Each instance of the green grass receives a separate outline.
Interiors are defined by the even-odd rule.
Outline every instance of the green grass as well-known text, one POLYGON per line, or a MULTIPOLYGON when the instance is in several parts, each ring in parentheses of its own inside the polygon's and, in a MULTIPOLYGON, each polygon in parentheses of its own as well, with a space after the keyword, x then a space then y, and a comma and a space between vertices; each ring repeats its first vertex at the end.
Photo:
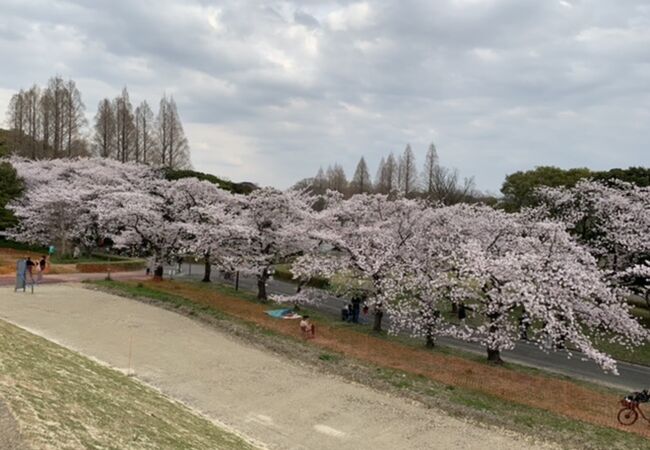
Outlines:
POLYGON ((0 320, 0 395, 15 415, 25 439, 34 448, 181 449, 247 449, 254 448, 239 437, 216 426, 208 420, 196 415, 183 406, 164 397, 154 390, 116 371, 98 364, 84 357, 0 320))
MULTIPOLYGON (((277 279, 294 283, 296 282, 291 271, 291 264, 278 264, 274 266, 274 270, 273 277, 277 279)), ((307 284, 312 287, 323 289, 327 289, 330 285, 329 280, 319 277, 311 278, 307 284)))
POLYGON ((20 250, 32 252, 37 253, 47 254, 47 248, 43 246, 26 244, 27 243, 18 242, 1 238, 0 239, 0 248, 6 248, 16 250, 20 250))
MULTIPOLYGON (((55 264, 69 264, 92 263, 114 263, 135 261, 136 259, 114 255, 98 253, 94 253, 91 255, 83 255, 77 258, 75 258, 69 255, 61 255, 53 254, 50 261, 55 264)), ((142 261, 144 260, 138 259, 136 261, 142 261)))
POLYGON ((618 360, 646 366, 650 366, 650 345, 646 343, 646 344, 630 349, 618 344, 609 342, 604 340, 598 340, 596 347, 617 359, 618 360))
MULTIPOLYGON (((563 447, 593 449, 608 449, 650 448, 648 441, 637 435, 605 427, 593 425, 542 410, 514 403, 488 394, 438 383, 423 376, 397 370, 371 365, 340 354, 328 353, 301 341, 250 324, 244 328, 254 335, 251 340, 277 351, 274 342, 283 342, 285 347, 284 356, 297 358, 303 363, 310 363, 351 380, 417 400, 430 407, 439 408, 455 416, 474 419, 491 425, 502 426, 512 430, 527 433, 536 437, 561 443, 563 447)), ((152 298, 200 319, 204 315, 242 324, 247 323, 233 318, 215 308, 198 305, 182 297, 157 291, 148 287, 112 281, 92 281, 90 283, 124 295, 152 298)), ((233 289, 225 285, 192 283, 205 290, 212 290, 259 304, 254 295, 233 289)), ((342 323, 320 313, 305 309, 312 318, 325 321, 329 326, 354 327, 359 333, 371 333, 370 327, 342 323)), ((473 354, 464 354, 453 349, 439 347, 433 350, 482 361, 485 359, 473 354)), ((403 344, 422 346, 421 342, 407 338, 381 335, 385 339, 397 340, 403 344)), ((507 364, 508 368, 545 375, 543 371, 507 364)), ((594 389, 619 393, 611 389, 580 382, 594 389)), ((612 406, 612 424, 615 420, 616 405, 612 406)), ((565 379, 569 377, 556 376, 565 379)))

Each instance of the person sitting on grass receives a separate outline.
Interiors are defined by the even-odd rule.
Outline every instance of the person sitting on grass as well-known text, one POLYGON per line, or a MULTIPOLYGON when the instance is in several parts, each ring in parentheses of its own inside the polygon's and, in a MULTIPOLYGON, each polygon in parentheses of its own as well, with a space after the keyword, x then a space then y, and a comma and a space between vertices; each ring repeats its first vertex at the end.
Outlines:
POLYGON ((309 315, 305 315, 300 322, 300 328, 302 337, 305 339, 313 338, 315 335, 315 328, 314 326, 309 319, 309 315))

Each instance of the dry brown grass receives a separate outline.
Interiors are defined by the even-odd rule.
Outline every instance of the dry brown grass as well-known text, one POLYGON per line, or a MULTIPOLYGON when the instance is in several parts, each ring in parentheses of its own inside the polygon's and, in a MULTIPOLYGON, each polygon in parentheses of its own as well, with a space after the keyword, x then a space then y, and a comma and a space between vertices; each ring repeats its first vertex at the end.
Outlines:
MULTIPOLYGON (((310 341, 315 345, 381 366, 424 376, 435 381, 493 395, 507 400, 594 424, 636 433, 650 438, 650 430, 647 426, 624 427, 619 425, 616 419, 620 398, 576 383, 546 376, 520 372, 501 367, 492 366, 454 356, 435 353, 364 334, 350 329, 334 328, 316 320, 316 338, 310 341)), ((296 321, 274 319, 263 313, 269 306, 232 297, 184 283, 146 281, 145 285, 149 288, 181 296, 190 299, 198 304, 212 306, 228 314, 284 335, 300 338, 300 331, 296 321)))
MULTIPOLYGON (((41 258, 42 254, 24 250, 18 250, 7 248, 0 248, 0 275, 13 275, 16 271, 16 260, 30 256, 34 261, 38 261, 41 258)), ((47 268, 45 273, 54 274, 58 274, 73 273, 77 272, 75 264, 52 264, 47 268)))

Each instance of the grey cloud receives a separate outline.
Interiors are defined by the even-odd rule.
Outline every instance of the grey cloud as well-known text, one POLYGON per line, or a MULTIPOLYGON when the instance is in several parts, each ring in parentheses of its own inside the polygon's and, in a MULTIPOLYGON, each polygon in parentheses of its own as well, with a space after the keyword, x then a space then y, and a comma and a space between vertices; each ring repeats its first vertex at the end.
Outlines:
POLYGON ((320 28, 320 23, 315 17, 300 10, 296 10, 294 14, 294 20, 295 22, 310 28, 320 28))
POLYGON ((650 71, 650 10, 643 1, 549 0, 468 0, 359 2, 179 1, 28 2, 0 0, 0 58, 12 62, 12 69, 0 71, 0 89, 19 89, 58 73, 78 80, 88 108, 92 113, 101 96, 115 96, 126 83, 135 99, 147 98, 153 106, 163 91, 174 94, 185 122, 201 125, 201 134, 187 136, 202 146, 196 157, 197 168, 234 178, 256 176, 258 181, 284 187, 336 160, 351 172, 360 156, 365 155, 372 173, 379 158, 390 151, 400 152, 409 141, 421 162, 429 142, 435 140, 444 164, 458 167, 463 175, 476 175, 479 186, 496 192, 506 173, 543 164, 600 168, 648 164, 647 149, 650 108, 647 80, 650 71), (213 145, 215 157, 206 154, 213 145))

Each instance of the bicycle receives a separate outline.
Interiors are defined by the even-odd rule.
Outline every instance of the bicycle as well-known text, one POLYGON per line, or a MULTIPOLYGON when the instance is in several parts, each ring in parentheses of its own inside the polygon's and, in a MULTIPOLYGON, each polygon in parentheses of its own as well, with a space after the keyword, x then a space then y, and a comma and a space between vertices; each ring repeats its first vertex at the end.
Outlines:
POLYGON ((650 424, 650 418, 646 417, 640 407, 640 402, 636 400, 628 398, 624 398, 626 399, 621 400, 622 407, 618 413, 617 417, 618 421, 621 425, 630 426, 634 424, 638 419, 640 415, 644 420, 650 424))

